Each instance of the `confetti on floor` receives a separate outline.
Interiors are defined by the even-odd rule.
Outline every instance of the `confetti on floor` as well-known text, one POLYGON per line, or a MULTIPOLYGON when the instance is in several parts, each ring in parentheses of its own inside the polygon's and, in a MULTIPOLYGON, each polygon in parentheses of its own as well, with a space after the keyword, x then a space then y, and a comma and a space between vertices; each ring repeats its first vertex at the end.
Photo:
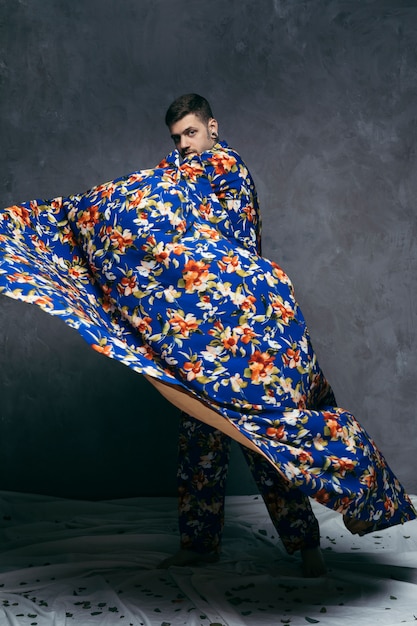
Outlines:
POLYGON ((36 495, 0 492, 0 626, 174 626, 305 626, 309 624, 324 626, 394 626, 417 623, 417 521, 360 538, 349 534, 338 515, 312 503, 321 526, 322 545, 329 574, 319 579, 302 578, 299 558, 287 556, 269 519, 260 496, 228 496, 222 556, 219 563, 163 570, 157 568, 158 562, 176 551, 178 544, 175 498, 136 498, 103 502, 75 501, 36 495))

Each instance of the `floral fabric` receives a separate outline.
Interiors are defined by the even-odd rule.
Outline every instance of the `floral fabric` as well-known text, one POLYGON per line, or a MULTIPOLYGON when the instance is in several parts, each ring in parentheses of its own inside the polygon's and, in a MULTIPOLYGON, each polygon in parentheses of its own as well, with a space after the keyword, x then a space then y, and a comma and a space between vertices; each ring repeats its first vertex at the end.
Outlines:
MULTIPOLYGON (((219 145, 213 150, 180 164, 135 172, 81 194, 47 201, 32 201, 3 210, 0 220, 0 290, 8 296, 34 303, 78 329, 94 349, 143 373, 181 387, 210 405, 263 451, 283 477, 306 494, 333 509, 382 528, 415 518, 416 514, 407 495, 371 439, 348 411, 325 403, 328 392, 289 278, 277 264, 262 257, 240 242, 227 217, 218 219, 223 210, 210 183, 227 188, 229 175, 245 178, 249 173, 229 149, 219 145)), ((249 228, 253 216, 249 207, 244 222, 249 228)))

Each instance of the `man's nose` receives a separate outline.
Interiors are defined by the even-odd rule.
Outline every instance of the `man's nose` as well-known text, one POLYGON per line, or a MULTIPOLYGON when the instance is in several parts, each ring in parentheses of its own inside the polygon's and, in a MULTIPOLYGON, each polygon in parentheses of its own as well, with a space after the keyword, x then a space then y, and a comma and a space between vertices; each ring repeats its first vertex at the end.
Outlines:
POLYGON ((190 146, 189 145, 189 144, 187 136, 181 136, 179 140, 179 149, 182 150, 190 146))

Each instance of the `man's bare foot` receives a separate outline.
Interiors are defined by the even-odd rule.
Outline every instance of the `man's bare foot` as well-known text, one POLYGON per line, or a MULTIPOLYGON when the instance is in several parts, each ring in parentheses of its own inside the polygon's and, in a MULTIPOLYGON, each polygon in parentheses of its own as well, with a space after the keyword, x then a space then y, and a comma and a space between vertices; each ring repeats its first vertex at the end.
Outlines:
POLYGON ((172 566, 185 566, 194 565, 198 563, 213 563, 219 561, 219 555, 216 553, 199 553, 191 550, 181 549, 170 557, 163 560, 157 567, 159 569, 166 569, 172 566))
POLYGON ((307 548, 301 549, 302 566, 303 574, 306 577, 313 578, 322 576, 326 574, 327 570, 320 547, 316 547, 314 548, 307 548))
POLYGON ((353 534, 357 534, 360 536, 362 536, 373 527, 373 523, 355 519, 344 515, 343 519, 345 527, 353 534))

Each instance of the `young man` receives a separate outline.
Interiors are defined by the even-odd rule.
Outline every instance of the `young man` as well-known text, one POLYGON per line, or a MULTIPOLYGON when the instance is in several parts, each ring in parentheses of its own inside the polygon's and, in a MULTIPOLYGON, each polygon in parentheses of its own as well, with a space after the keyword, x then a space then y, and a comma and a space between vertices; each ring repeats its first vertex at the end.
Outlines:
POLYGON ((205 99, 195 94, 191 94, 188 96, 182 96, 172 103, 167 112, 165 120, 171 134, 172 139, 178 152, 183 159, 193 154, 200 154, 214 147, 218 140, 218 123, 213 117, 210 105, 205 99))
MULTIPOLYGON (((202 161, 205 165, 211 192, 216 193, 224 212, 213 216, 206 207, 208 221, 238 240, 241 246, 260 253, 260 220, 256 189, 249 171, 238 154, 218 138, 218 124, 206 99, 196 94, 186 94, 175 100, 168 109, 165 120, 176 148, 159 166, 163 167, 197 155, 202 155, 202 161), (207 162, 221 163, 221 167, 212 169, 207 162), (209 152, 208 162, 203 160, 209 152)), ((218 561, 224 520, 224 502, 231 443, 231 438, 182 412, 180 419, 178 477, 180 548, 176 554, 162 562, 159 566, 188 565, 199 561, 210 562, 218 561)), ((241 445, 244 455, 276 529, 288 553, 301 552, 304 575, 311 577, 323 575, 326 570, 320 549, 319 527, 308 498, 300 491, 289 486, 263 457, 241 445)), ((333 395, 327 382, 323 380, 323 397, 333 395)))
MULTIPOLYGON (((253 473, 287 550, 301 549, 306 574, 318 575, 324 568, 319 547, 318 527, 307 500, 299 491, 342 515, 349 532, 366 534, 417 518, 417 513, 403 487, 372 440, 350 412, 337 406, 332 392, 320 368, 301 309, 296 301, 291 279, 275 262, 256 254, 258 223, 256 193, 251 177, 240 156, 221 141, 199 154, 199 145, 181 145, 185 158, 178 166, 171 161, 182 158, 176 150, 165 166, 136 172, 96 186, 85 193, 45 200, 32 200, 0 211, 0 293, 35 304, 50 314, 59 316, 79 332, 96 351, 119 361, 147 378, 174 406, 254 450, 253 473)), ((202 554, 216 558, 219 550, 224 487, 221 479, 227 465, 227 443, 206 431, 190 446, 190 437, 195 436, 192 420, 184 418, 183 459, 180 474, 182 528, 181 539, 186 558, 196 560, 202 554)), ((180 140, 185 133, 188 144, 196 136, 209 140, 214 117, 185 109, 184 114, 170 122, 180 140), (175 124, 191 112, 186 127, 178 130, 175 124)), ((184 551, 172 562, 182 562, 184 551)))

